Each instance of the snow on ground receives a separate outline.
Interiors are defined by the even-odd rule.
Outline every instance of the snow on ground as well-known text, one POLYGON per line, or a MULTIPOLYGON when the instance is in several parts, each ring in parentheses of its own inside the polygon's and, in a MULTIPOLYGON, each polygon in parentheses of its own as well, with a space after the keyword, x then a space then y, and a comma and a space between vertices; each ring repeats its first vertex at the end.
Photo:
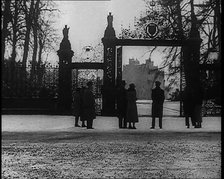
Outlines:
POLYGON ((138 132, 131 130, 116 132, 92 132, 87 132, 22 132, 12 133, 4 132, 2 136, 2 178, 19 178, 23 179, 38 178, 65 178, 69 179, 74 178, 156 178, 177 178, 184 179, 189 178, 193 179, 198 178, 221 178, 221 134, 214 132, 196 132, 192 133, 186 132, 138 132))
MULTIPOLYGON (((47 131, 53 131, 58 130, 63 131, 74 131, 81 132, 86 131, 85 128, 74 128, 74 117, 72 116, 43 115, 2 115, 2 131, 47 131)), ((202 129, 196 129, 192 128, 186 130, 184 117, 179 117, 179 102, 172 102, 168 101, 164 103, 163 131, 221 131, 221 117, 203 117, 202 129)), ((151 101, 144 101, 140 100, 137 104, 139 117, 139 123, 136 124, 137 130, 135 131, 148 131, 151 126, 151 101)), ((94 131, 121 131, 118 128, 118 121, 117 117, 111 117, 97 116, 93 123, 94 131)), ((156 127, 158 127, 158 119, 156 119, 156 127)), ((160 131, 159 129, 155 129, 155 131, 160 131)))
POLYGON ((178 110, 180 105, 177 102, 164 104, 163 130, 158 128, 158 118, 156 121, 156 129, 150 131, 151 123, 150 111, 151 109, 150 101, 138 102, 139 121, 136 125, 137 129, 118 129, 118 119, 114 117, 97 116, 93 123, 95 129, 89 130, 79 127, 74 127, 74 116, 38 115, 2 115, 2 178, 17 178, 21 179, 40 178, 53 178, 58 179, 65 178, 69 179, 74 178, 170 178, 190 179, 201 178, 221 178, 221 117, 203 117, 202 129, 186 128, 184 118, 179 116, 178 110))

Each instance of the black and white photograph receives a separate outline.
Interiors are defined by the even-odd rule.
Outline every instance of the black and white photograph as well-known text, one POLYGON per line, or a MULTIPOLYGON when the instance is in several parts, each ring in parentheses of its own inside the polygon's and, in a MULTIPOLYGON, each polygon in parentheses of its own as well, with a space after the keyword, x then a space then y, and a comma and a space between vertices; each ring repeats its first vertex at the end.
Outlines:
POLYGON ((221 27, 222 5, 221 0, 1 0, 1 139, 1 178, 6 179, 107 179, 221 179, 222 164, 221 159, 222 108, 221 97, 221 27))

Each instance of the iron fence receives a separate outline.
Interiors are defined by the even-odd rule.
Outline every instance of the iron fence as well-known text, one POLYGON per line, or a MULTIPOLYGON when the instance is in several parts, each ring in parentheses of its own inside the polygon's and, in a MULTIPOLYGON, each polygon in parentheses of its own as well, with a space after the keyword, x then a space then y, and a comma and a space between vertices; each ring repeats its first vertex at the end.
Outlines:
POLYGON ((58 66, 49 65, 45 65, 38 68, 37 67, 33 68, 30 66, 26 67, 26 69, 23 69, 23 67, 18 65, 13 67, 9 65, 5 65, 2 69, 2 97, 5 98, 22 98, 26 97, 33 98, 52 98, 56 96, 57 96, 58 88, 58 66))

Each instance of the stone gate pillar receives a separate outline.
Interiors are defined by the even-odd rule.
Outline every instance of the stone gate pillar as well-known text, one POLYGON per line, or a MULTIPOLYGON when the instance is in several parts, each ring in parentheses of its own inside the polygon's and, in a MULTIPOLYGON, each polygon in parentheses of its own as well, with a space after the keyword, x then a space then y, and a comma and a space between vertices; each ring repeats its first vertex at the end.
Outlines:
POLYGON ((113 22, 113 17, 110 12, 109 15, 107 17, 108 24, 105 31, 104 36, 102 39, 102 41, 104 45, 104 63, 105 67, 104 72, 103 83, 102 94, 103 100, 102 115, 111 116, 115 115, 115 55, 116 45, 115 43, 117 38, 116 37, 112 22, 113 22))
POLYGON ((198 28, 199 28, 197 24, 198 22, 193 10, 193 3, 191 0, 191 7, 192 5, 191 14, 191 29, 189 34, 189 38, 187 41, 187 43, 184 48, 183 58, 184 72, 185 72, 186 86, 190 88, 194 100, 193 101, 191 105, 193 109, 192 111, 194 120, 199 123, 203 122, 202 121, 202 117, 201 113, 203 98, 203 89, 200 76, 200 47, 202 40, 200 37, 200 34, 198 28))
POLYGON ((63 30, 63 34, 64 36, 61 43, 60 44, 60 48, 57 52, 57 53, 59 57, 59 83, 58 100, 58 110, 61 112, 71 113, 72 95, 72 76, 71 63, 74 52, 71 49, 71 45, 69 40, 68 39, 68 35, 69 27, 68 29, 66 24, 65 27, 63 30))

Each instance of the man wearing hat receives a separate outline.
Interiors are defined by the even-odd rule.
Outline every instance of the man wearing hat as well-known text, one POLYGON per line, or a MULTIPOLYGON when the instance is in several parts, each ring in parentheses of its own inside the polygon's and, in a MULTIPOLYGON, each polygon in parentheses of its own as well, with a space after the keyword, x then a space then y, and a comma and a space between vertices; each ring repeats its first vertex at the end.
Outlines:
POLYGON ((95 110, 95 99, 92 91, 93 85, 92 81, 90 81, 87 83, 87 87, 84 91, 83 98, 83 117, 85 121, 86 119, 87 123, 87 129, 93 129, 92 124, 93 126, 93 119, 97 118, 96 117, 95 110))
POLYGON ((127 101, 126 96, 127 90, 125 88, 126 83, 125 80, 121 80, 123 81, 119 81, 116 88, 116 95, 117 111, 117 116, 119 120, 119 128, 127 128, 126 114, 127 108, 127 101))
POLYGON ((158 117, 159 119, 159 126, 161 130, 162 128, 162 122, 163 108, 163 104, 165 99, 164 90, 161 89, 160 86, 161 83, 158 81, 155 82, 156 87, 153 90, 152 88, 152 92, 151 97, 153 102, 152 103, 152 125, 151 129, 154 129, 155 127, 155 118, 158 117))

